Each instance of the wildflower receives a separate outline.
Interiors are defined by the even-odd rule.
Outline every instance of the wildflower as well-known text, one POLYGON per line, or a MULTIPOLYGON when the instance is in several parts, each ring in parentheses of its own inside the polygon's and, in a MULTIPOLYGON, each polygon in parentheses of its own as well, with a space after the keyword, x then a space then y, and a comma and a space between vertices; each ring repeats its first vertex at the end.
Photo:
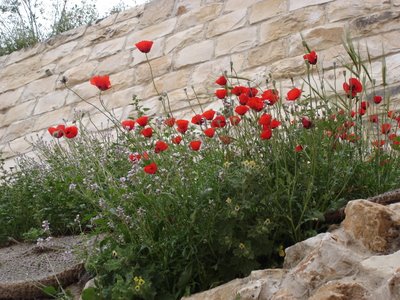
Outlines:
POLYGON ((150 174, 155 174, 157 171, 157 166, 155 162, 151 162, 150 164, 146 165, 143 169, 145 173, 150 174))
POLYGON ((240 105, 235 108, 235 112, 240 115, 243 115, 247 113, 249 109, 249 107, 245 105, 240 105))
POLYGON ((214 117, 216 112, 212 109, 210 109, 208 110, 204 112, 203 112, 202 116, 207 120, 212 120, 214 117))
POLYGON ((369 103, 366 101, 362 101, 360 107, 365 110, 369 107, 369 103))
POLYGON ((164 122, 165 125, 169 127, 173 127, 175 123, 175 118, 171 117, 172 118, 167 118, 164 122))
POLYGON ((295 152, 301 152, 303 149, 302 145, 296 145, 295 150, 295 152))
POLYGON ((117 258, 118 257, 118 253, 114 250, 112 252, 112 256, 113 258, 117 258))
POLYGON ((382 99, 383 100, 382 96, 377 95, 373 97, 373 100, 375 104, 377 104, 381 103, 382 99))
POLYGON ((142 116, 140 117, 136 120, 136 124, 137 122, 141 127, 145 127, 148 123, 148 117, 146 116, 142 116))
POLYGON ((359 115, 363 116, 364 114, 365 116, 366 110, 361 107, 360 107, 358 111, 359 115))
POLYGON ((264 107, 264 102, 261 98, 257 97, 252 97, 248 100, 247 104, 250 108, 258 112, 261 111, 264 107))
POLYGON ((232 142, 232 138, 230 136, 224 135, 220 135, 219 138, 222 143, 226 145, 230 144, 232 142))
POLYGON ((391 128, 391 124, 387 123, 385 123, 381 125, 381 130, 382 134, 387 134, 389 133, 391 128))
POLYGON ((307 61, 308 61, 309 64, 314 65, 317 63, 317 55, 315 51, 311 51, 310 53, 304 55, 303 58, 307 61))
POLYGON ((207 128, 209 129, 205 129, 203 132, 207 137, 212 138, 215 134, 215 128, 207 128))
POLYGON ((370 122, 374 123, 378 123, 378 115, 374 114, 376 115, 370 115, 369 119, 370 121, 370 122))
POLYGON ((252 87, 252 88, 247 87, 243 87, 242 92, 246 94, 249 97, 255 97, 258 93, 258 92, 257 88, 252 87))
POLYGON ((268 105, 274 105, 279 99, 279 94, 277 90, 275 89, 269 89, 265 91, 264 92, 261 96, 262 99, 266 101, 268 105))
POLYGON ((182 142, 182 137, 178 135, 178 136, 173 137, 172 139, 172 143, 176 144, 180 144, 181 140, 182 142))
POLYGON ((264 125, 268 126, 270 125, 272 120, 272 116, 270 114, 264 113, 265 114, 261 115, 258 121, 259 126, 260 125, 264 125))
POLYGON ((260 137, 263 140, 269 140, 272 136, 272 130, 268 128, 265 129, 261 132, 260 137))
POLYGON ((66 138, 70 139, 76 137, 78 133, 78 129, 77 127, 73 125, 74 126, 69 126, 65 128, 64 133, 66 138))
POLYGON ((129 160, 132 162, 137 162, 141 159, 142 155, 138 153, 132 153, 128 155, 129 160))
POLYGON ((389 112, 388 110, 387 116, 392 119, 395 119, 396 117, 395 112, 391 110, 389 112))
POLYGON ((227 205, 228 204, 231 204, 232 202, 232 200, 229 196, 226 200, 227 205))
POLYGON ((389 134, 388 137, 389 140, 393 140, 396 139, 397 136, 396 133, 391 133, 393 134, 389 134))
POLYGON ((246 248, 245 244, 241 243, 239 243, 239 249, 244 250, 246 248))
POLYGON ((177 131, 184 134, 188 129, 189 121, 182 119, 178 120, 175 121, 177 122, 175 122, 177 126, 177 131))
POLYGON ((144 137, 148 138, 152 137, 153 131, 151 127, 147 127, 147 128, 142 129, 141 133, 144 137))
POLYGON ((230 116, 229 119, 232 126, 235 126, 239 124, 241 120, 240 117, 236 116, 230 116))
POLYGON ((385 141, 383 140, 374 140, 376 141, 372 141, 372 145, 378 148, 382 147, 383 145, 384 147, 385 141))
POLYGON ((108 74, 104 76, 95 76, 90 79, 90 82, 91 84, 96 86, 99 90, 103 91, 108 90, 111 86, 111 85, 108 74))
POLYGON ((215 91, 215 94, 218 99, 224 99, 227 95, 227 91, 224 89, 219 89, 215 91))
POLYGON ((280 126, 281 124, 281 122, 275 119, 272 120, 270 125, 271 129, 274 129, 280 126))
POLYGON ((359 140, 360 140, 360 136, 358 136, 354 133, 352 133, 346 136, 346 140, 353 143, 359 140))
POLYGON ((157 141, 155 145, 155 153, 159 153, 164 151, 168 149, 168 144, 163 141, 157 141))
POLYGON ((224 76, 220 76, 215 82, 217 84, 221 86, 225 86, 227 84, 227 80, 224 76))
POLYGON ((211 127, 217 128, 221 128, 226 126, 226 121, 224 116, 222 115, 218 115, 220 116, 215 117, 213 121, 211 123, 211 127))
POLYGON ((278 251, 279 256, 281 257, 285 257, 286 253, 285 254, 284 246, 282 245, 280 245, 278 251))
POLYGON ((144 40, 135 44, 135 45, 140 52, 145 53, 149 53, 152 47, 153 43, 153 41, 150 41, 144 40))
POLYGON ((231 93, 237 96, 240 96, 243 92, 243 88, 245 87, 241 86, 235 86, 231 91, 231 93))
POLYGON ((239 103, 242 105, 246 105, 248 102, 250 98, 245 94, 241 94, 239 97, 239 103))
POLYGON ((48 131, 53 137, 57 138, 61 138, 64 134, 65 126, 63 125, 59 125, 56 127, 50 127, 49 126, 48 131))
POLYGON ((199 140, 193 140, 195 141, 191 141, 190 144, 190 148, 195 151, 198 151, 200 149, 201 145, 202 142, 199 140))
POLYGON ((204 123, 204 120, 202 115, 198 114, 194 116, 193 116, 191 121, 193 124, 200 125, 204 123))
POLYGON ((301 121, 303 126, 305 129, 309 129, 311 128, 313 124, 312 123, 307 117, 302 117, 301 121))
POLYGON ((301 90, 297 88, 294 88, 290 90, 287 94, 286 100, 287 99, 289 101, 296 101, 301 95, 302 90, 301 92, 301 90))
POLYGON ((362 92, 363 88, 361 82, 356 78, 349 78, 349 82, 347 83, 343 83, 343 88, 346 93, 349 97, 354 98, 357 94, 362 92))
POLYGON ((130 131, 134 128, 135 121, 130 119, 126 119, 128 120, 123 120, 121 123, 122 127, 127 130, 130 131))

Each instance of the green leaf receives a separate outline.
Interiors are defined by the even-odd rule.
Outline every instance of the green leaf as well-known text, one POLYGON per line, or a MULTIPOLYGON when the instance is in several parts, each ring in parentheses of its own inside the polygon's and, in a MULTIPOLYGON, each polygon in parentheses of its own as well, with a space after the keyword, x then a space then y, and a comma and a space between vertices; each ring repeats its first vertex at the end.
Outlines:
POLYGON ((58 293, 58 291, 52 286, 47 286, 43 288, 42 287, 42 291, 47 294, 47 295, 56 297, 58 293))
POLYGON ((93 287, 86 288, 88 289, 83 290, 81 297, 82 297, 82 300, 97 300, 98 298, 96 291, 97 290, 93 287))

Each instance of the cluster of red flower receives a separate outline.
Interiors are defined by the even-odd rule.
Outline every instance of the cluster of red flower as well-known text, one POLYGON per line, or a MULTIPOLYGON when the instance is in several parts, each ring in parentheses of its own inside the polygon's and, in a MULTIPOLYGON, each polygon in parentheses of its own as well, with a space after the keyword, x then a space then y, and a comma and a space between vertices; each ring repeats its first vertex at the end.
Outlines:
POLYGON ((50 127, 49 126, 48 131, 53 137, 58 138, 62 138, 60 137, 64 136, 69 139, 76 137, 78 133, 78 129, 75 125, 66 127, 65 125, 59 125, 55 127, 50 127))

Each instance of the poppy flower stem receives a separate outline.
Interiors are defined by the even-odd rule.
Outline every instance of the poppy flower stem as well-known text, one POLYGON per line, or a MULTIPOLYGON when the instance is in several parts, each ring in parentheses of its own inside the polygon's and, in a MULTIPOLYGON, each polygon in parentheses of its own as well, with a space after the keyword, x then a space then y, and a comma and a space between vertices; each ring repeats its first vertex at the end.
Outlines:
POLYGON ((146 61, 149 66, 150 73, 153 85, 154 88, 158 96, 162 96, 161 95, 158 90, 155 83, 154 77, 153 70, 148 57, 147 53, 145 53, 146 61))

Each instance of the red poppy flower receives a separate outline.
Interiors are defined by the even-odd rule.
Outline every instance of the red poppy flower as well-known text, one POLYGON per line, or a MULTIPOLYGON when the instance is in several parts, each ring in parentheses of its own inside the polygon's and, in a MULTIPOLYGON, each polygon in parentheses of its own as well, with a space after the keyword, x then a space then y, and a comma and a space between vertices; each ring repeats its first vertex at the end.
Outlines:
POLYGON ((396 118, 395 112, 391 110, 390 111, 389 110, 387 114, 389 118, 394 119, 396 118))
POLYGON ((304 128, 307 129, 311 128, 313 124, 312 123, 307 117, 302 117, 301 121, 304 128))
POLYGON ((377 95, 375 96, 374 96, 373 100, 375 104, 377 104, 381 103, 382 99, 383 100, 382 96, 377 95))
POLYGON ((157 167, 156 163, 153 162, 147 165, 143 168, 144 172, 146 172, 148 174, 154 174, 156 173, 158 168, 157 167))
POLYGON ((261 98, 257 97, 253 97, 248 100, 247 105, 252 109, 258 112, 262 110, 264 107, 264 102, 261 98))
POLYGON ((111 85, 108 74, 104 76, 95 76, 90 79, 90 83, 95 86, 102 91, 108 90, 111 86, 111 85))
POLYGON ((302 92, 301 90, 297 88, 294 88, 290 90, 287 94, 286 100, 287 99, 289 101, 295 101, 300 97, 302 92))
POLYGON ((78 129, 77 127, 73 125, 73 126, 66 127, 64 131, 64 134, 66 138, 70 139, 76 137, 78 133, 78 129))
POLYGON ((263 140, 269 140, 272 136, 272 130, 269 128, 264 129, 261 133, 260 136, 260 138, 263 140))
POLYGON ((172 143, 176 144, 180 144, 181 140, 182 142, 182 137, 178 135, 178 136, 173 137, 172 139, 172 143))
POLYGON ((387 123, 385 123, 381 125, 381 130, 382 134, 388 134, 390 132, 391 128, 391 124, 387 123))
POLYGON ((317 55, 315 51, 311 51, 310 53, 304 55, 303 58, 308 61, 309 64, 315 65, 317 62, 317 55))
POLYGON ((202 115, 198 114, 194 116, 193 116, 191 120, 192 123, 198 125, 202 125, 200 124, 204 123, 204 120, 202 115))
POLYGON ((362 101, 360 107, 365 110, 369 107, 369 103, 366 101, 362 101))
POLYGON ((236 116, 230 116, 229 119, 232 126, 235 126, 239 124, 241 120, 240 117, 236 116))
POLYGON ((208 110, 204 112, 203 112, 202 116, 206 119, 208 120, 212 120, 213 119, 216 112, 212 109, 210 109, 208 110))
POLYGON ((61 138, 64 134, 65 126, 63 125, 59 125, 56 127, 50 127, 49 126, 48 131, 53 137, 57 138, 61 138))
POLYGON ((195 151, 198 151, 200 149, 201 145, 202 142, 198 140, 194 140, 196 141, 191 141, 190 144, 190 148, 195 151))
POLYGON ((370 122, 374 123, 378 123, 378 115, 374 114, 376 115, 370 115, 369 119, 370 121, 370 122))
POLYGON ((396 133, 391 133, 393 134, 389 134, 388 137, 389 140, 393 140, 397 137, 396 133))
POLYGON ((224 89, 219 89, 215 91, 215 93, 216 97, 220 99, 224 99, 227 95, 227 91, 224 89))
POLYGON ((171 117, 172 118, 167 118, 164 122, 165 125, 169 127, 173 127, 175 123, 175 118, 171 117))
POLYGON ((144 137, 148 138, 152 137, 153 131, 151 127, 147 127, 147 128, 142 129, 141 133, 144 137))
POLYGON ((138 153, 130 153, 128 157, 131 162, 137 162, 141 159, 142 155, 138 153))
POLYGON ((357 93, 361 93, 363 89, 361 82, 356 78, 350 78, 349 81, 349 83, 343 83, 343 88, 346 93, 350 98, 350 95, 353 99, 357 94, 357 93))
POLYGON ((262 99, 266 101, 268 105, 274 105, 279 99, 279 94, 277 90, 273 89, 269 89, 265 91, 264 92, 261 96, 262 99))
POLYGON ((218 117, 217 115, 211 123, 211 127, 218 128, 222 128, 226 126, 226 120, 224 116, 223 115, 219 115, 218 117))
POLYGON ((122 127, 127 130, 129 131, 133 129, 134 127, 135 121, 130 119, 126 119, 128 120, 123 120, 121 123, 122 127))
POLYGON ((270 125, 271 129, 274 129, 280 126, 281 124, 281 122, 275 119, 272 120, 270 125))
POLYGON ((346 139, 348 139, 346 140, 353 143, 355 142, 361 139, 360 138, 360 137, 355 134, 356 133, 352 133, 348 135, 347 135, 346 139))
POLYGON ((145 127, 148 123, 148 118, 149 120, 148 116, 143 116, 139 117, 136 121, 136 123, 138 123, 141 127, 145 127))
POLYGON ((235 108, 235 112, 240 115, 243 115, 247 113, 249 109, 249 107, 245 105, 240 105, 235 108))
POLYGON ((295 152, 301 152, 303 149, 302 145, 296 145, 295 150, 295 152))
POLYGON ((247 87, 243 87, 242 92, 243 93, 244 93, 249 97, 255 97, 258 93, 258 89, 253 87, 251 88, 247 87))
POLYGON ((347 121, 343 123, 343 124, 345 128, 350 128, 354 126, 356 124, 352 121, 347 121))
POLYGON ((350 117, 354 118, 356 116, 356 112, 355 111, 351 111, 350 113, 350 117))
POLYGON ((264 113, 265 114, 261 115, 258 121, 259 126, 260 125, 264 125, 268 126, 270 125, 272 120, 272 116, 270 114, 264 113))
POLYGON ((215 133, 215 128, 208 128, 203 131, 206 136, 210 138, 214 137, 215 133))
POLYGON ((247 95, 243 93, 243 95, 242 93, 239 97, 239 103, 242 105, 246 105, 249 100, 249 96, 247 96, 247 95))
POLYGON ((135 44, 135 45, 139 51, 141 51, 143 53, 149 53, 152 47, 153 43, 153 41, 150 41, 144 40, 135 44))
POLYGON ((231 91, 231 93, 237 96, 240 96, 243 92, 245 87, 241 86, 235 86, 231 91))
POLYGON ((180 119, 181 120, 176 120, 176 122, 175 122, 177 126, 177 131, 184 134, 188 129, 189 122, 188 120, 180 119))
POLYGON ((160 141, 160 140, 155 143, 155 153, 159 153, 164 151, 168 149, 168 144, 163 141, 160 141))
POLYGON ((361 115, 362 116, 366 114, 366 110, 362 108, 359 108, 358 112, 360 116, 361 115))
POLYGON ((227 84, 227 80, 224 76, 220 76, 215 82, 217 84, 221 86, 225 86, 227 84))
POLYGON ((373 146, 377 147, 381 147, 384 146, 385 142, 384 140, 376 140, 371 142, 373 146))

